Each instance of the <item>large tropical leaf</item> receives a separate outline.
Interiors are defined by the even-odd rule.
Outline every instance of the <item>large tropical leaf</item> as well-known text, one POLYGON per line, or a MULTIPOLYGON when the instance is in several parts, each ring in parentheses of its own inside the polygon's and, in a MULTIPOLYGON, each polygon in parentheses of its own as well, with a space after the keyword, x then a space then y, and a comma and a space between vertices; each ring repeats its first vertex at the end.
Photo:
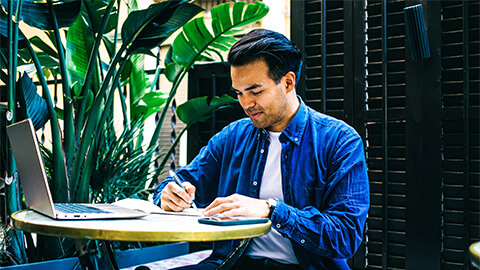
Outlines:
MULTIPOLYGON (((103 15, 104 17, 108 7, 109 0, 84 0, 83 3, 80 14, 85 21, 86 26, 88 27, 90 32, 94 33, 98 33, 100 29, 102 23, 103 15)), ((118 13, 116 8, 114 7, 111 11, 104 33, 108 33, 115 29, 117 25, 118 21, 118 13)), ((115 1, 117 0, 110 0, 115 1)))
MULTIPOLYGON (((69 29, 67 35, 67 42, 66 59, 69 75, 70 83, 79 82, 83 85, 88 71, 88 67, 95 41, 95 35, 102 31, 101 35, 102 35, 111 31, 116 27, 118 20, 118 14, 115 7, 111 7, 108 19, 103 30, 102 24, 108 10, 108 1, 90 0, 85 0, 82 5, 80 15, 77 20, 69 29)), ((94 59, 94 63, 90 63, 93 65, 97 62, 95 57, 94 59)), ((96 72, 96 70, 92 68, 92 72, 96 72)))
POLYGON ((135 52, 153 48, 158 45, 201 10, 198 6, 180 1, 164 1, 157 4, 153 4, 147 9, 132 12, 127 18, 122 27, 122 45, 112 61, 101 87, 97 93, 88 118, 84 127, 79 147, 78 147, 73 165, 71 177, 71 183, 75 188, 74 200, 79 202, 88 200, 88 174, 82 174, 82 168, 87 155, 87 162, 90 157, 89 149, 93 140, 96 129, 105 125, 107 111, 102 108, 104 99, 113 96, 110 84, 115 87, 121 71, 122 71, 127 59, 135 52), (116 66, 119 62, 120 64, 117 73, 116 66))
MULTIPOLYGON (((31 118, 36 131, 37 130, 44 126, 47 121, 49 116, 47 106, 45 100, 37 94, 37 88, 31 79, 25 72, 19 79, 17 83, 17 99, 20 105, 17 111, 17 116, 23 115, 22 119, 23 118, 31 118)), ((18 116, 16 120, 22 120, 18 116)))
POLYGON ((93 45, 94 41, 94 37, 92 33, 86 25, 84 20, 79 19, 70 27, 67 34, 66 51, 66 63, 68 71, 69 79, 70 80, 69 85, 71 85, 75 82, 79 82, 82 86, 83 85, 89 62, 90 55, 93 45))
POLYGON ((145 56, 142 54, 136 54, 129 58, 129 62, 131 63, 131 71, 129 75, 130 97, 130 104, 136 104, 144 94, 147 87, 147 79, 145 76, 144 66, 144 62, 145 56))
POLYGON ((185 3, 187 1, 164 1, 157 4, 153 4, 147 9, 132 12, 128 17, 122 27, 121 36, 124 43, 130 44, 128 50, 131 55, 139 50, 144 50, 151 49, 157 46, 167 39, 172 33, 182 26, 203 9, 193 4, 185 3))
POLYGON ((167 68, 167 77, 171 82, 176 76, 176 72, 182 71, 180 67, 188 69, 196 61, 202 57, 209 59, 214 55, 221 57, 221 52, 226 52, 236 40, 234 34, 238 32, 240 27, 263 18, 268 13, 269 9, 263 2, 256 2, 247 6, 245 2, 235 2, 230 10, 230 3, 221 4, 211 9, 212 19, 211 26, 211 30, 207 28, 203 17, 197 18, 184 25, 182 30, 175 39, 165 60, 165 65, 167 68))
POLYGON ((197 98, 193 98, 182 104, 177 107, 176 112, 179 119, 186 124, 189 125, 193 124, 199 121, 204 121, 208 119, 212 116, 212 113, 220 109, 231 107, 239 101, 226 94, 220 97, 215 96, 210 100, 207 96, 197 98))
POLYGON ((58 59, 58 54, 56 50, 56 49, 53 48, 38 36, 35 36, 31 38, 30 39, 31 44, 35 45, 40 50, 54 58, 58 59))
POLYGON ((138 100, 138 102, 132 105, 132 119, 146 119, 151 115, 158 112, 163 109, 166 101, 168 97, 165 93, 155 91, 151 92, 147 92, 138 100))
MULTIPOLYGON (((21 16, 22 20, 30 26, 44 30, 50 30, 54 29, 54 25, 51 19, 48 3, 44 2, 40 2, 33 0, 24 0, 22 3, 21 16)), ((74 23, 80 11, 82 0, 65 0, 61 1, 56 1, 52 4, 58 21, 59 28, 68 27, 74 23)), ((9 0, 1 0, 1 5, 8 11, 8 1, 13 1, 13 9, 16 10, 17 1, 9 0)))
MULTIPOLYGON (((7 23, 8 19, 7 14, 5 14, 0 8, 0 48, 8 48, 8 36, 7 23)), ((25 40, 26 39, 23 33, 19 32, 19 35, 17 39, 18 41, 18 47, 20 48, 24 48, 26 47, 25 40)))
MULTIPOLYGON (((25 55, 29 55, 27 49, 18 49, 17 54, 17 67, 18 67, 31 64, 30 59, 31 58, 25 55)), ((8 55, 8 48, 4 48, 0 47, 0 69, 4 69, 6 71, 8 67, 7 63, 8 55)), ((26 40, 23 41, 27 42, 26 40)))

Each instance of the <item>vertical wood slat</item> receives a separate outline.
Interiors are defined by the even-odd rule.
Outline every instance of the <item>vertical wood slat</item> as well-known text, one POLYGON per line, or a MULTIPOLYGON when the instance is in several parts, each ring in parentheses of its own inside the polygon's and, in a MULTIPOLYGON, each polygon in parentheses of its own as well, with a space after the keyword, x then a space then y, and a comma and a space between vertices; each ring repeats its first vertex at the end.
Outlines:
POLYGON ((327 4, 326 6, 327 1, 323 0, 321 3, 321 42, 321 81, 321 108, 320 112, 325 113, 327 112, 327 98, 326 94, 327 90, 327 37, 327 4))
MULTIPOLYGON (((366 141, 365 108, 366 86, 366 74, 365 70, 366 54, 365 46, 366 40, 365 11, 366 5, 365 1, 344 1, 344 39, 345 43, 344 70, 345 78, 352 78, 344 81, 344 114, 345 120, 351 124, 358 132, 365 144, 366 141), (363 33, 361 34, 352 34, 354 33, 363 33)), ((366 230, 364 230, 364 240, 354 256, 350 261, 352 269, 366 269, 366 264, 367 253, 366 244, 366 230)))
POLYGON ((290 35, 292 40, 300 51, 302 55, 302 59, 303 63, 301 70, 301 74, 298 83, 296 87, 297 92, 300 96, 305 97, 305 60, 306 56, 305 49, 305 1, 301 1, 291 0, 291 18, 295 18, 290 21, 290 27, 291 31, 290 35))
MULTIPOLYGON (((469 179, 470 175, 470 135, 470 109, 470 84, 464 82, 469 82, 470 80, 469 46, 469 7, 468 9, 469 1, 467 0, 463 0, 462 3, 463 6, 462 11, 462 40, 464 45, 463 48, 463 100, 463 119, 464 128, 463 133, 465 145, 464 148, 464 179, 466 190, 465 194, 464 213, 464 218, 465 220, 464 227, 468 228, 471 222, 470 219, 470 194, 471 190, 467 187, 470 187, 470 183, 469 179)), ((464 250, 467 251, 470 244, 470 230, 466 229, 464 232, 464 250)), ((469 252, 464 252, 464 261, 470 261, 469 252)))
POLYGON ((389 203, 388 200, 389 188, 388 190, 389 177, 388 170, 389 172, 388 155, 388 104, 388 65, 387 67, 388 59, 388 35, 387 28, 388 30, 387 13, 387 0, 382 0, 382 14, 381 12, 382 19, 382 73, 382 96, 383 128, 382 136, 383 154, 383 221, 382 254, 382 268, 387 270, 388 260, 388 250, 389 246, 388 235, 388 229, 389 225, 388 220, 388 207, 389 203))

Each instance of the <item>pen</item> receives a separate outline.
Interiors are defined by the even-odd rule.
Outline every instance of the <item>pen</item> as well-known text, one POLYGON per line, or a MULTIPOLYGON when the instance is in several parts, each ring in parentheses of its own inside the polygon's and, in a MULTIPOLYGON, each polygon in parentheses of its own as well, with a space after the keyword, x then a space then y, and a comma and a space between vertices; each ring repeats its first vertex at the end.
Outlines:
MULTIPOLYGON (((185 188, 175 172, 172 170, 170 170, 170 175, 179 186, 188 194, 187 190, 185 188)), ((195 203, 192 201, 191 205, 194 209, 198 211, 198 209, 195 203)))

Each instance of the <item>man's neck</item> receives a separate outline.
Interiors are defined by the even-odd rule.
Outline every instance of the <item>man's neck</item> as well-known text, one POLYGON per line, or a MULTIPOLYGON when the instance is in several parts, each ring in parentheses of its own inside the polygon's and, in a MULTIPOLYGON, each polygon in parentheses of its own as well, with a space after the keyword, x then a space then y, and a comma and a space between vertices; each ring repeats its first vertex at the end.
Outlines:
POLYGON ((294 91, 293 91, 288 95, 293 95, 288 97, 286 112, 287 110, 286 117, 284 118, 288 119, 282 123, 284 123, 284 125, 280 127, 271 128, 267 128, 268 131, 277 132, 281 132, 285 129, 295 116, 298 111, 300 106, 300 102, 294 91))

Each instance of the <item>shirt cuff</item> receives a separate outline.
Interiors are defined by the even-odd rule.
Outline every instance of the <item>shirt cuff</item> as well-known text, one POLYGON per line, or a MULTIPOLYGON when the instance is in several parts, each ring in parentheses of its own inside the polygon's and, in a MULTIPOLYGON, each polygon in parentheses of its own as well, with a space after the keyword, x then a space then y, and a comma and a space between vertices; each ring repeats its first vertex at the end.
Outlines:
POLYGON ((284 236, 286 235, 290 235, 293 230, 295 221, 297 219, 292 216, 296 216, 291 209, 292 207, 288 205, 281 199, 277 199, 277 205, 271 216, 272 226, 280 233, 284 236))

